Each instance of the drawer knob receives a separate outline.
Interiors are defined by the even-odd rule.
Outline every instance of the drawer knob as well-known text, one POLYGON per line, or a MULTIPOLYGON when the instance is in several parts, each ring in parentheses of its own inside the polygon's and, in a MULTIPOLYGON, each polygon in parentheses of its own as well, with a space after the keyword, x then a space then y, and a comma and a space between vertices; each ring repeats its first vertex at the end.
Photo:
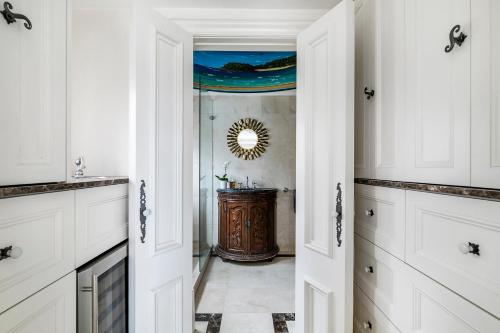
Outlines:
POLYGON ((374 212, 373 209, 369 209, 365 210, 365 215, 369 217, 373 217, 374 216, 374 212))
POLYGON ((366 329, 372 330, 372 323, 370 321, 366 321, 364 322, 363 323, 363 328, 366 329))
POLYGON ((374 269, 373 266, 365 266, 364 269, 366 273, 374 273, 374 269))
POLYGON ((21 248, 12 246, 10 246, 0 249, 0 260, 6 259, 9 258, 15 259, 20 258, 23 252, 21 248))
POLYGON ((459 245, 459 250, 464 254, 473 254, 478 256, 480 255, 479 244, 477 244, 469 242, 466 242, 459 245))

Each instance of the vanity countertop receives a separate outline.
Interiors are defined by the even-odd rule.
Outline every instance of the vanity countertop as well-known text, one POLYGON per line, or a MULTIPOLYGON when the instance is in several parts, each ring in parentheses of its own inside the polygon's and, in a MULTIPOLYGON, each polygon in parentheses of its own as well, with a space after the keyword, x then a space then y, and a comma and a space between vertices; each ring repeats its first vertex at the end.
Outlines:
POLYGON ((217 189, 218 194, 219 193, 227 193, 234 194, 245 193, 249 193, 256 194, 254 193, 273 192, 278 192, 278 189, 274 188, 247 188, 241 188, 239 189, 217 189))
POLYGON ((22 196, 64 191, 83 189, 97 187, 108 186, 122 184, 127 184, 129 181, 128 177, 106 177, 94 178, 88 177, 90 178, 80 179, 70 182, 45 183, 41 184, 28 184, 18 185, 0 186, 0 199, 3 199, 22 196))

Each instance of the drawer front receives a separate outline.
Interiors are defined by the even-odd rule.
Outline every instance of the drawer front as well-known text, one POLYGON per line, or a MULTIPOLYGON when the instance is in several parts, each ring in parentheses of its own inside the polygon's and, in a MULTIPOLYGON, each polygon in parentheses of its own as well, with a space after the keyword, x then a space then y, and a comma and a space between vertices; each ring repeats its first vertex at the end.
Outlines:
POLYGON ((355 333, 401 333, 380 310, 376 306, 361 290, 361 289, 354 284, 354 319, 353 327, 355 333))
POLYGON ((389 317, 396 326, 401 327, 404 320, 404 315, 403 306, 408 299, 407 292, 410 288, 408 281, 405 277, 404 273, 406 265, 404 263, 368 241, 356 235, 355 238, 355 248, 354 281, 360 288, 378 307, 383 312, 389 317))
POLYGON ((63 192, 0 200, 0 248, 12 246, 23 251, 17 259, 9 258, 0 261, 0 313, 73 270, 75 266, 75 257, 74 244, 75 234, 74 211, 74 191, 63 192))
POLYGON ((405 223, 405 191, 403 190, 372 186, 355 184, 355 232, 380 247, 399 258, 404 259, 405 223))
POLYGON ((404 327, 401 327, 403 331, 415 333, 485 333, 500 332, 500 321, 466 300, 419 272, 413 269, 408 266, 408 280, 411 281, 411 288, 408 292, 408 297, 411 299, 408 305, 409 319, 404 327))
POLYGON ((102 253, 128 238, 128 184, 119 185, 100 187, 81 190, 76 191, 76 259, 77 267, 96 257, 102 253))
POLYGON ((406 262, 494 315, 500 318, 500 267, 499 263, 500 245, 500 203, 487 201, 407 191, 407 207, 406 262), (479 246, 476 254, 468 252, 474 252, 474 247, 468 246, 469 242, 479 246))
POLYGON ((30 333, 76 333, 76 277, 74 271, 66 276, 32 296, 0 315, 0 324, 1 332, 30 333))

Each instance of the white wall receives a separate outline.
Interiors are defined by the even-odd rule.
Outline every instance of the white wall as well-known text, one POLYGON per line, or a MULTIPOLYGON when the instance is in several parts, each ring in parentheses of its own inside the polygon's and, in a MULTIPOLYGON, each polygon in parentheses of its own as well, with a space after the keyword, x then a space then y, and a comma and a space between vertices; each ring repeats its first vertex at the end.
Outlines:
POLYGON ((77 9, 72 12, 72 29, 70 53, 70 116, 68 158, 68 178, 74 173, 74 166, 73 161, 79 156, 84 156, 86 168, 85 175, 106 175, 111 176, 128 175, 128 126, 129 104, 129 37, 131 13, 126 9, 77 9))
MULTIPOLYGON (((231 161, 229 172, 229 179, 233 178, 239 182, 246 182, 246 176, 249 177, 250 185, 253 180, 257 181, 259 187, 271 187, 279 189, 277 201, 277 238, 282 254, 290 254, 295 252, 295 215, 293 211, 293 192, 283 193, 283 188, 295 189, 295 125, 296 119, 295 96, 260 94, 214 94, 211 99, 214 117, 214 172, 219 175, 223 173, 222 165, 226 161, 231 161), (227 146, 226 134, 228 130, 234 122, 247 117, 256 119, 262 122, 269 131, 270 137, 270 144, 266 151, 260 158, 250 161, 239 159, 230 152, 227 146)), ((214 222, 218 222, 217 200, 214 196, 214 222)), ((214 244, 217 244, 218 232, 218 223, 214 223, 214 244)), ((215 181, 215 186, 219 185, 215 181)))

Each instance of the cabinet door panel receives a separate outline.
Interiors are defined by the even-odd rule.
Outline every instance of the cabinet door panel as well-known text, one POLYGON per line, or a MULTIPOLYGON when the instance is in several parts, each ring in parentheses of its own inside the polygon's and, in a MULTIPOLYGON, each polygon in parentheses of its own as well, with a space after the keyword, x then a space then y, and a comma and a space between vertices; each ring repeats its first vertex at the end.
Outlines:
POLYGON ((72 272, 4 313, 0 314, 0 324, 1 332, 22 333, 72 333, 76 332, 76 273, 72 272))
POLYGON ((247 205, 240 203, 227 203, 227 222, 228 224, 226 240, 228 250, 238 252, 246 252, 248 245, 247 234, 244 229, 246 228, 247 216, 247 205))
POLYGON ((449 32, 458 23, 465 34, 470 35, 470 0, 406 0, 406 34, 407 52, 406 71, 407 79, 406 110, 408 114, 408 128, 407 133, 409 137, 408 156, 410 163, 406 180, 457 185, 470 185, 470 180, 470 72, 470 49, 471 37, 467 38, 460 48, 457 44, 450 53, 445 53, 445 46, 449 44, 449 32))
POLYGON ((376 5, 374 10, 369 12, 374 16, 374 54, 369 56, 373 58, 375 78, 374 85, 375 95, 373 99, 372 134, 370 142, 372 154, 373 178, 400 180, 403 175, 404 165, 405 132, 404 128, 405 112, 404 108, 405 96, 404 72, 405 50, 405 18, 405 1, 397 0, 377 0, 372 2, 376 5))
POLYGON ((472 147, 472 156, 471 185, 479 187, 500 188, 500 32, 500 22, 498 18, 500 14, 500 2, 496 0, 472 1, 472 18, 471 23, 474 34, 472 44, 472 72, 471 95, 472 115, 471 119, 472 147))
POLYGON ((367 100, 366 96, 364 93, 364 88, 373 89, 374 83, 373 65, 374 53, 374 15, 373 17, 374 1, 358 1, 355 22, 356 26, 355 35, 355 131, 355 176, 361 178, 369 178, 373 176, 371 169, 372 169, 370 153, 371 131, 371 110, 373 107, 373 99, 367 100))
POLYGON ((266 202, 260 202, 258 203, 250 203, 248 207, 249 216, 249 220, 251 223, 251 229, 249 230, 251 234, 249 238, 250 240, 250 253, 260 253, 268 251, 268 245, 273 243, 268 241, 269 233, 270 221, 272 221, 269 216, 271 212, 266 202))
POLYGON ((9 25, 2 19, 0 26, 0 39, 4 47, 0 53, 0 62, 3 66, 0 78, 0 98, 2 105, 0 115, 0 142, 5 143, 0 146, 0 185, 62 181, 66 178, 65 170, 66 128, 66 0, 18 0, 13 3, 13 11, 28 16, 33 24, 32 30, 27 30, 21 20, 9 25))

